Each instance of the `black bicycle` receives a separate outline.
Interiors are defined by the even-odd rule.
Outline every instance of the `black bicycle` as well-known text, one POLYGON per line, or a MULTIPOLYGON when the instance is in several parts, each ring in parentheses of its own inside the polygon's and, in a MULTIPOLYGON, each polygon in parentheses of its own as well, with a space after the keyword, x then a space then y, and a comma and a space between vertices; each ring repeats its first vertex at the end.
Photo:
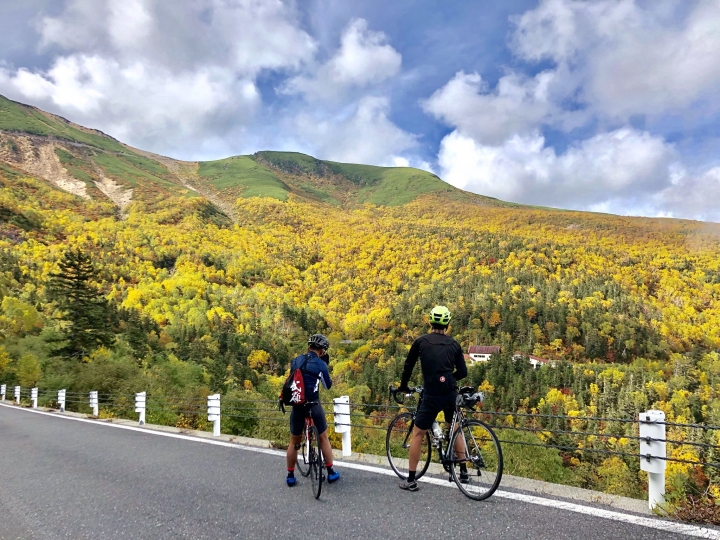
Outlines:
MULTIPOLYGON (((432 428, 427 431, 422 441, 420 459, 416 473, 416 479, 421 478, 428 470, 431 464, 433 447, 437 450, 440 464, 466 496, 475 500, 485 500, 496 491, 501 481, 503 468, 503 459, 500 444, 493 430, 482 421, 472 418, 466 418, 465 410, 473 410, 478 403, 482 404, 483 394, 475 391, 470 387, 462 387, 458 392, 455 411, 449 429, 443 432, 435 421, 432 428), (467 474, 463 473, 460 467, 461 462, 467 466, 467 474)), ((388 427, 386 438, 386 450, 390 465, 399 478, 406 479, 409 465, 409 451, 415 420, 415 411, 401 412, 393 419, 388 427)), ((397 404, 404 404, 404 398, 417 393, 419 397, 418 406, 422 401, 423 387, 411 388, 409 393, 399 392, 397 388, 390 386, 390 393, 397 404)))
POLYGON ((296 462, 296 466, 303 477, 310 476, 311 483, 313 494, 317 500, 320 496, 323 482, 325 478, 324 469, 324 460, 319 445, 319 434, 311 415, 312 406, 318 404, 318 402, 307 402, 304 407, 305 413, 305 425, 303 430, 301 444, 296 462))

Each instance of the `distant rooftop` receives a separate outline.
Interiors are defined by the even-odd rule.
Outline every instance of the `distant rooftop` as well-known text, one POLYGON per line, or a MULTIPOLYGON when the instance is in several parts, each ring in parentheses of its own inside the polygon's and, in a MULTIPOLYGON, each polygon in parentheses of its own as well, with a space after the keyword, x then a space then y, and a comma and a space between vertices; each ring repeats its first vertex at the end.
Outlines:
POLYGON ((499 353, 501 349, 500 346, 490 346, 474 345, 469 347, 468 354, 494 354, 499 353))

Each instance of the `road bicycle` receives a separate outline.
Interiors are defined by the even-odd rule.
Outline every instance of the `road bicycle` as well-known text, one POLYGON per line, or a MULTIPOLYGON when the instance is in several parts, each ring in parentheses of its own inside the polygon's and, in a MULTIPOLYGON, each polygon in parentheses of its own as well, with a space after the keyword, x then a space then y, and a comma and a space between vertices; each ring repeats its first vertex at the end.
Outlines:
POLYGON ((298 451, 296 466, 303 477, 310 477, 313 494, 315 499, 319 499, 322 488, 322 484, 325 479, 325 472, 324 460, 319 445, 319 434, 311 415, 311 410, 314 405, 319 404, 319 402, 306 402, 304 406, 305 420, 305 424, 302 435, 302 439, 298 451))
MULTIPOLYGON (((475 500, 485 500, 496 491, 501 481, 503 468, 503 458, 500 444, 493 430, 483 422, 474 418, 466 418, 466 411, 472 411, 478 403, 482 404, 483 396, 482 392, 476 392, 470 387, 462 387, 458 392, 454 414, 448 430, 443 432, 438 423, 434 421, 432 429, 428 430, 423 438, 420 456, 416 472, 416 479, 421 478, 430 468, 434 447, 438 454, 439 462, 465 496, 475 500), (459 467, 462 462, 467 466, 467 475, 463 474, 459 467), (456 446, 465 450, 455 451, 456 446)), ((393 420, 388 427, 386 438, 386 453, 392 469, 403 480, 407 478, 409 462, 409 449, 415 422, 415 411, 400 412, 393 420)), ((423 387, 410 388, 408 392, 402 392, 391 386, 390 393, 395 401, 402 406, 405 397, 409 397, 416 393, 419 395, 418 408, 423 398, 423 387)))

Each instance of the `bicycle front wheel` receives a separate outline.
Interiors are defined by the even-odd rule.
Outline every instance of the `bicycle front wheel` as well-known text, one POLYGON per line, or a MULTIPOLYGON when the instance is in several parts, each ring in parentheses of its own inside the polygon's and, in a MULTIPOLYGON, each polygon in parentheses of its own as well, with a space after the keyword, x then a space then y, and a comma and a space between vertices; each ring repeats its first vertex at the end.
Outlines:
POLYGON ((310 471, 309 464, 309 458, 307 432, 307 428, 303 429, 301 444, 300 448, 298 449, 298 453, 296 461, 296 467, 303 477, 307 477, 310 471))
POLYGON ((498 439, 490 427, 475 418, 463 422, 460 428, 453 435, 451 442, 451 450, 453 457, 452 477, 459 488, 467 497, 476 500, 484 500, 491 496, 499 486, 502 477, 503 465, 502 451, 498 439), (467 467, 467 476, 461 474, 459 463, 465 463, 467 467), (463 448, 462 452, 456 448, 463 448))
POLYGON ((308 437, 307 441, 309 460, 309 473, 313 494, 315 499, 319 499, 321 492, 323 478, 322 461, 319 445, 319 435, 316 427, 314 425, 308 429, 308 437))
MULTIPOLYGON (((398 415, 393 419, 388 427, 386 438, 386 450, 388 459, 391 467, 400 479, 406 479, 409 471, 409 451, 414 425, 414 414, 407 412, 398 415)), ((431 460, 431 447, 429 434, 426 432, 421 444, 420 459, 417 466, 416 475, 416 479, 420 478, 424 475, 428 468, 431 460)))

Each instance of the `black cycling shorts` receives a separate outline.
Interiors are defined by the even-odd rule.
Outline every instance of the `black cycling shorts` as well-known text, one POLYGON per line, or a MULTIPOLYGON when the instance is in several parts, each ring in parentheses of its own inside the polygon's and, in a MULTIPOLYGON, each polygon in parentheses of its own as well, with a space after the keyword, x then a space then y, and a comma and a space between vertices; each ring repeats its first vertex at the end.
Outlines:
MULTIPOLYGON (((304 404, 299 406, 293 406, 290 415, 290 431, 291 435, 298 436, 302 434, 305 425, 306 407, 304 404)), ((319 434, 323 434, 327 429, 327 423, 323 407, 319 404, 314 404, 311 409, 311 415, 319 434)))
POLYGON ((425 395, 417 410, 415 418, 415 426, 422 430, 426 430, 430 429, 440 411, 444 412, 446 422, 451 422, 455 412, 456 404, 457 392, 452 391, 444 395, 425 395))

